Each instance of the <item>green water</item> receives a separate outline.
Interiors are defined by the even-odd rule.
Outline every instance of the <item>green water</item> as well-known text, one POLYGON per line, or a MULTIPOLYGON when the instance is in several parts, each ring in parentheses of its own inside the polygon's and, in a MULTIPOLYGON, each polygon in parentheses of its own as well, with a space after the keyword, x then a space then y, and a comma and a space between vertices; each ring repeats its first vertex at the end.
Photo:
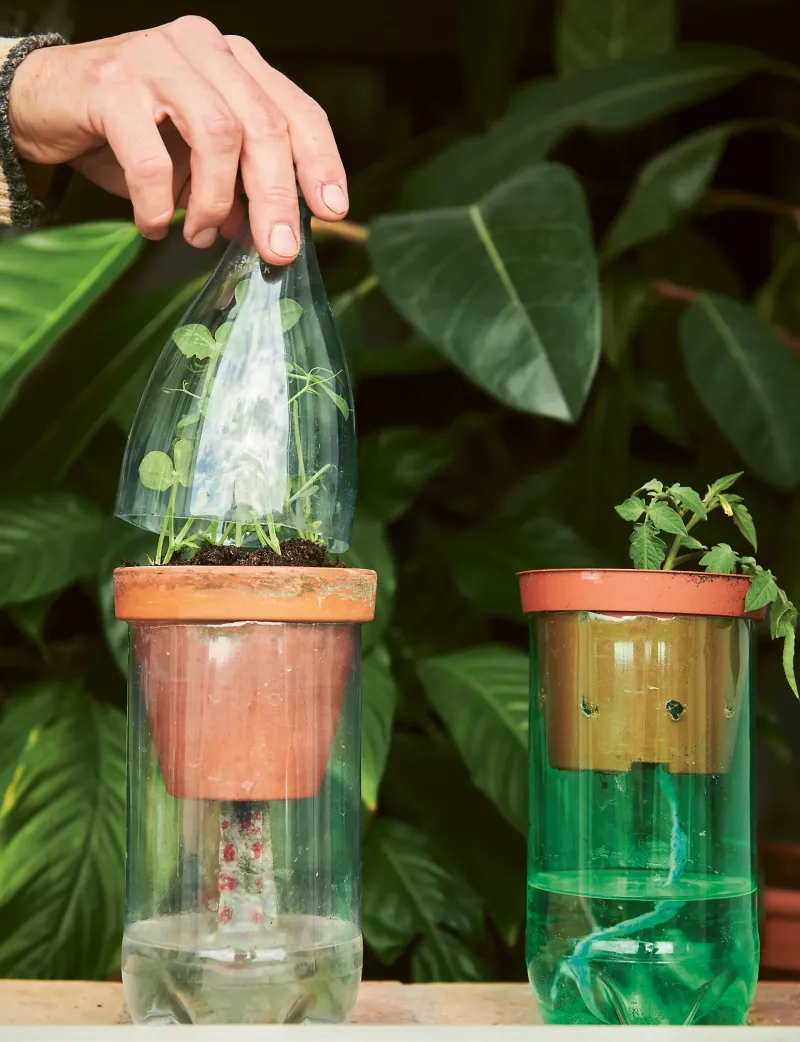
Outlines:
POLYGON ((123 979, 128 1007, 134 1023, 182 1024, 344 1023, 353 1009, 361 977, 362 940, 352 924, 337 919, 308 916, 281 916, 269 927, 233 934, 219 932, 207 915, 199 913, 185 913, 141 921, 126 928, 123 940, 123 979))
POLYGON ((679 882, 667 884, 664 875, 644 871, 618 872, 607 870, 590 873, 537 873, 528 883, 527 959, 529 975, 545 1022, 553 1024, 626 1024, 631 1025, 744 1024, 753 997, 758 971, 758 944, 755 891, 749 878, 686 874, 679 882))

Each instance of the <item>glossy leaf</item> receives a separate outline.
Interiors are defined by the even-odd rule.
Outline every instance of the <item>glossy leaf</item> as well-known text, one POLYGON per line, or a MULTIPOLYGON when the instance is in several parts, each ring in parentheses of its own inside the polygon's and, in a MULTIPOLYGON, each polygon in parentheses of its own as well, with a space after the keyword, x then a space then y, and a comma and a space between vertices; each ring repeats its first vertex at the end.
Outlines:
POLYGON ((624 520, 632 522, 638 521, 645 510, 645 504, 643 500, 637 496, 627 498, 623 503, 616 505, 615 510, 624 520))
POLYGON ((383 645, 378 645, 363 659, 362 670, 361 787, 362 800, 369 811, 374 812, 378 804, 378 793, 386 764, 392 733, 397 695, 397 688, 392 672, 389 654, 383 645))
POLYGON ((175 474, 179 482, 185 486, 189 486, 191 481, 191 469, 195 448, 194 443, 190 440, 184 438, 176 441, 173 446, 173 455, 175 463, 175 474))
POLYGON ((785 488, 795 488, 800 482, 800 363, 755 312, 739 303, 717 294, 701 294, 681 317, 681 344, 686 370, 698 398, 751 471, 773 484, 785 488))
MULTIPOLYGON (((97 702, 77 685, 52 683, 20 694, 18 699, 37 698, 44 711, 40 722, 31 726, 24 746, 17 750, 12 777, 3 794, 0 815, 0 973, 4 976, 62 979, 69 978, 106 979, 117 961, 123 922, 126 723, 124 713, 97 702)), ((0 723, 0 746, 5 752, 6 717, 0 723)))
POLYGON ((378 585, 375 617, 373 622, 365 625, 362 630, 362 640, 365 653, 377 645, 388 627, 393 612, 396 587, 395 563, 383 524, 362 508, 358 508, 355 517, 350 548, 343 558, 348 567, 373 569, 378 573, 378 585))
POLYGON ((138 469, 139 479, 146 488, 158 491, 165 491, 171 487, 176 477, 176 473, 171 459, 167 454, 159 450, 152 450, 142 460, 138 469))
POLYGON ((790 628, 786 628, 783 634, 784 644, 782 654, 782 662, 785 676, 790 687, 796 698, 800 699, 800 693, 798 686, 795 669, 796 624, 795 618, 795 627, 790 628))
POLYGON ((659 501, 652 504, 649 510, 649 518, 651 522, 659 531, 674 534, 685 534, 685 526, 683 521, 678 513, 664 501, 659 501))
POLYGON ((760 67, 765 60, 753 52, 733 47, 705 45, 680 48, 663 54, 631 59, 564 79, 538 81, 521 89, 513 98, 510 111, 485 134, 455 144, 415 171, 405 185, 403 201, 407 207, 449 206, 472 203, 509 176, 545 158, 556 141, 570 129, 583 125, 599 130, 623 130, 697 102, 729 88, 760 67))
POLYGON ((600 356, 600 311, 596 261, 584 196, 574 173, 559 165, 543 163, 503 183, 474 206, 381 217, 373 224, 368 245, 383 288, 398 310, 465 375, 502 402, 524 411, 575 421, 586 399, 600 356))
POLYGON ((705 521, 707 515, 707 511, 700 494, 690 487, 676 484, 670 488, 669 492, 681 507, 685 508, 705 521))
POLYGON ((283 298, 280 302, 280 307, 282 330, 284 333, 292 329, 299 321, 303 314, 303 308, 297 301, 287 298, 283 298))
POLYGON ((739 555, 727 543, 722 543, 713 547, 700 559, 699 564, 710 572, 722 574, 734 573, 738 568, 739 555))
POLYGON ((760 570, 752 578, 745 602, 746 611, 756 611, 776 601, 779 595, 779 589, 771 572, 767 570, 760 570))
POLYGON ((747 123, 737 122, 711 127, 689 136, 651 159, 641 170, 631 193, 605 239, 601 252, 602 260, 608 261, 637 245, 666 233, 701 199, 711 184, 726 145, 733 134, 747 127, 747 123))
POLYGON ((523 624, 517 572, 540 568, 595 567, 610 563, 566 523, 556 518, 539 518, 517 525, 499 525, 488 532, 484 527, 467 531, 448 540, 446 550, 454 582, 462 595, 482 613, 504 617, 523 624))
POLYGON ((743 475, 743 471, 739 471, 722 477, 714 481, 709 487, 712 493, 718 493, 726 491, 734 485, 739 478, 743 475))
MULTIPOLYGON (((40 732, 57 714, 59 707, 53 696, 54 686, 48 683, 25 689, 22 697, 14 697, 5 702, 0 719, 0 734, 2 738, 0 749, 0 821, 2 817, 2 804, 9 789, 14 792, 13 781, 19 774, 20 761, 29 743, 36 741, 40 732)), ((56 685, 55 690, 60 690, 60 685, 56 685)))
POLYGON ((739 531, 757 552, 758 546, 757 535, 753 518, 748 509, 744 503, 736 503, 732 506, 734 523, 739 531))
POLYGON ((658 569, 666 558, 666 546, 652 526, 646 523, 636 524, 630 538, 630 556, 636 568, 647 569, 658 569))
POLYGON ((214 337, 210 330, 201 324, 193 323, 181 326, 173 331, 172 338, 179 349, 184 355, 201 360, 208 359, 212 354, 216 354, 218 350, 214 337))
POLYGON ((466 767, 451 742, 399 732, 395 734, 381 793, 381 811, 391 817, 397 817, 425 831, 441 863, 466 879, 479 896, 505 942, 512 946, 521 935, 525 917, 525 839, 500 816, 488 799, 471 784, 466 767), (479 844, 474 842, 476 834, 482 838, 479 844))
MULTIPOLYGON (((135 400, 132 405, 134 411, 153 365, 178 319, 203 284, 204 279, 197 279, 180 288, 171 287, 122 301, 79 337, 72 337, 40 373, 32 375, 5 417, 0 431, 13 431, 20 443, 20 451, 4 465, 9 480, 23 480, 34 473, 39 481, 62 479, 104 423, 116 415, 129 387, 135 400)), ((130 421, 123 427, 127 434, 130 421)))
POLYGON ((401 428, 385 428, 362 439, 359 451, 359 502, 373 517, 388 524, 400 517, 410 508, 415 498, 427 483, 452 462, 454 454, 453 440, 448 432, 427 431, 421 428, 405 427, 401 428))
POLYGON ((98 299, 134 260, 144 240, 132 223, 110 221, 38 231, 0 242, 0 406, 0 413, 7 407, 25 376, 47 353, 53 345, 98 299))
POLYGON ((482 920, 480 901, 465 881, 438 863, 428 838, 424 833, 402 822, 383 819, 372 824, 365 840, 363 858, 364 888, 362 921, 365 940, 383 961, 393 963, 413 941, 417 941, 411 958, 412 976, 415 981, 445 981, 486 980, 486 972, 478 957, 467 945, 480 932, 482 920))
POLYGON ((562 76, 582 72, 618 62, 622 59, 660 54, 671 49, 675 45, 676 31, 676 14, 674 0, 561 0, 555 40, 557 68, 562 76))
POLYGON ((102 540, 107 528, 107 521, 101 510, 92 503, 72 493, 54 490, 48 493, 8 492, 0 496, 0 605, 13 604, 34 600, 65 588, 78 580, 92 576, 97 570, 97 540, 102 540))
POLYGON ((429 700, 445 724, 466 763, 475 786, 486 795, 509 822, 524 833, 526 828, 527 796, 528 670, 527 656, 518 650, 498 645, 483 645, 472 649, 427 659, 420 663, 418 671, 429 700))

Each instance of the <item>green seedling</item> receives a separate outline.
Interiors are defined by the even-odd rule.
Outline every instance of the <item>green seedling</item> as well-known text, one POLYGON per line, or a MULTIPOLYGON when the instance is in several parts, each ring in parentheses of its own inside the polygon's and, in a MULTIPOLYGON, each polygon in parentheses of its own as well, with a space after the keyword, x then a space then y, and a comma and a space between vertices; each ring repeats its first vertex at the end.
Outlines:
POLYGON ((772 572, 759 565, 753 556, 743 556, 726 542, 708 547, 691 533, 700 522, 706 521, 710 513, 719 508, 733 523, 743 538, 757 551, 757 536, 754 521, 741 496, 729 491, 740 476, 740 471, 714 481, 702 498, 694 489, 676 484, 668 487, 658 480, 650 480, 614 509, 620 516, 634 525, 630 540, 630 556, 635 568, 670 571, 684 567, 698 567, 714 573, 747 575, 751 580, 744 607, 749 612, 769 607, 771 637, 783 639, 783 667, 788 682, 795 695, 799 697, 794 664, 795 641, 798 613, 772 572), (671 537, 670 546, 661 536, 671 537))
MULTIPOLYGON (((241 546, 248 535, 254 535, 261 546, 280 552, 280 527, 272 513, 260 518, 254 509, 241 507, 236 518, 224 521, 212 521, 205 530, 198 530, 195 517, 189 518, 176 530, 175 506, 180 488, 191 485, 197 449, 197 436, 202 427, 220 361, 247 293, 248 281, 245 277, 237 283, 228 313, 214 333, 202 324, 187 324, 175 330, 172 340, 189 361, 198 391, 191 390, 187 380, 178 388, 166 388, 164 392, 185 395, 187 409, 176 423, 171 454, 158 450, 148 452, 139 465, 139 480, 144 487, 162 493, 170 493, 153 564, 168 564, 176 554, 199 549, 203 542, 241 546)), ((319 541, 320 522, 314 518, 313 500, 330 465, 325 465, 312 474, 307 473, 300 404, 304 396, 325 397, 347 420, 350 409, 346 400, 334 390, 341 374, 319 367, 306 371, 291 360, 286 369, 290 390, 288 404, 294 448, 294 468, 289 477, 282 513, 299 502, 303 520, 300 538, 319 541)), ((284 334, 295 327, 304 315, 301 304, 284 297, 280 302, 281 329, 284 334)), ((257 321, 251 335, 258 335, 257 321)))

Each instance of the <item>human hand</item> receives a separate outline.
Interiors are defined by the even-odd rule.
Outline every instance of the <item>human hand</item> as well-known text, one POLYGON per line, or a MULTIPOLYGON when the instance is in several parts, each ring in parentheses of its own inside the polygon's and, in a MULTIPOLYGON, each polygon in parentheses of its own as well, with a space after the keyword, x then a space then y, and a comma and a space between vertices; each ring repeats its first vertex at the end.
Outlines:
POLYGON ((28 55, 14 74, 9 95, 9 119, 14 146, 21 158, 44 164, 69 163, 107 191, 131 198, 137 227, 149 239, 163 239, 176 206, 186 208, 184 236, 194 247, 210 247, 219 233, 232 236, 244 216, 238 193, 242 187, 248 198, 250 223, 256 248, 267 263, 286 264, 298 254, 300 238, 296 178, 313 213, 327 222, 342 219, 348 207, 345 173, 327 117, 319 105, 282 74, 266 63, 248 39, 222 35, 210 21, 192 15, 153 29, 82 44, 41 48, 28 55))

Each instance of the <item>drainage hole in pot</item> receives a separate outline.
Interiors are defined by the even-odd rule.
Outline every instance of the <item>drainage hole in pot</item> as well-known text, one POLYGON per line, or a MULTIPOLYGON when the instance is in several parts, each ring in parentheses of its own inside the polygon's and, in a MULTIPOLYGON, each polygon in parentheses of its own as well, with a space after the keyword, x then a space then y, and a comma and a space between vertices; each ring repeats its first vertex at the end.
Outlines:
POLYGON ((667 713, 674 722, 679 721, 686 711, 686 706, 677 700, 671 700, 666 703, 665 709, 667 713))

